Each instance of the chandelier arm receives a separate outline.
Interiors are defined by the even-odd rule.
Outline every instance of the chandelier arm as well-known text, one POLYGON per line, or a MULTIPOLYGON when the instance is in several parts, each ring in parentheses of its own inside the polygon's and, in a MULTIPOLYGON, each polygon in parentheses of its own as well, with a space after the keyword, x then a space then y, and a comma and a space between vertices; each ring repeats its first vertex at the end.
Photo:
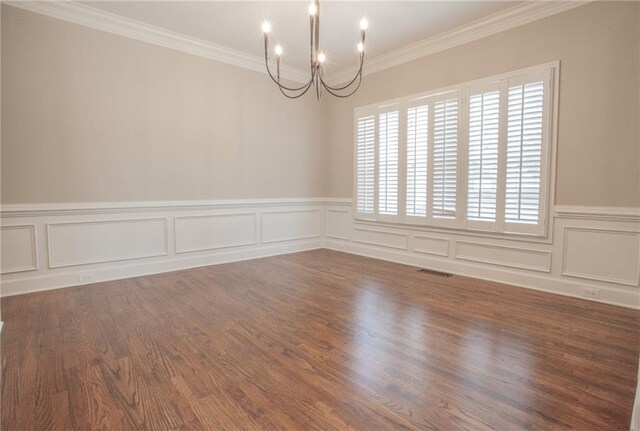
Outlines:
POLYGON ((350 93, 341 95, 335 92, 329 87, 321 80, 322 86, 331 94, 336 97, 341 98, 346 98, 354 94, 359 88, 361 84, 362 80, 362 73, 360 73, 356 76, 359 77, 357 85, 350 93))
POLYGON ((275 83, 281 88, 290 91, 299 91, 307 87, 313 80, 313 72, 310 81, 302 85, 301 87, 295 88, 288 87, 280 83, 279 80, 276 80, 271 71, 269 67, 268 58, 268 41, 265 35, 265 64, 268 74, 275 83))
POLYGON ((287 94, 283 88, 284 87, 279 86, 279 89, 282 94, 286 97, 290 99, 296 99, 304 95, 309 89, 310 88, 313 81, 310 81, 301 93, 296 95, 291 95, 287 94))
POLYGON ((363 69, 364 58, 364 54, 365 53, 361 54, 359 70, 358 71, 351 81, 345 85, 340 87, 333 87, 329 85, 322 79, 322 75, 320 75, 320 78, 324 87, 331 90, 336 91, 340 91, 345 89, 349 87, 362 75, 363 69))
POLYGON ((321 82, 321 71, 318 67, 317 72, 315 88, 316 86, 316 97, 319 102, 321 98, 321 90, 322 88, 320 84, 321 82))

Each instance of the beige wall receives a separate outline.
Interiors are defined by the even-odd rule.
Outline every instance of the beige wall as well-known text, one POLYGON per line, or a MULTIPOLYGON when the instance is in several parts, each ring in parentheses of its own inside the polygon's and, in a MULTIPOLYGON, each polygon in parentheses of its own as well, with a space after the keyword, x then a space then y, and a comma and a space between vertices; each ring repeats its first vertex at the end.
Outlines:
POLYGON ((296 197, 319 197, 324 195, 324 157, 323 114, 321 106, 311 96, 295 101, 286 100, 263 74, 64 22, 2 5, 2 203, 183 200, 202 199, 296 197))
POLYGON ((367 76, 359 92, 350 99, 325 98, 321 105, 311 96, 295 101, 285 100, 262 74, 22 11, 6 5, 2 5, 2 203, 130 201, 289 197, 352 196, 352 124, 354 107, 559 59, 561 63, 560 106, 556 203, 566 205, 611 206, 640 206, 640 66, 640 3, 609 2, 592 4, 367 76))
POLYGON ((561 60, 561 70, 556 203, 566 205, 607 206, 640 206, 640 165, 639 110, 640 2, 614 2, 591 4, 402 65, 367 76, 359 92, 350 99, 328 99, 324 106, 325 110, 327 157, 327 190, 330 197, 352 197, 353 131, 353 109, 358 106, 506 72, 555 60, 561 60))

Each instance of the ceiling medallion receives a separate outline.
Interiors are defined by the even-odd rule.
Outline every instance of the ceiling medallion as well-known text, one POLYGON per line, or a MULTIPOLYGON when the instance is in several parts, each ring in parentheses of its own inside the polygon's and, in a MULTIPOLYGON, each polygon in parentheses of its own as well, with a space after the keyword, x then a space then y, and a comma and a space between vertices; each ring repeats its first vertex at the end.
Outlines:
POLYGON ((360 42, 356 45, 359 53, 359 69, 354 77, 345 85, 334 87, 327 84, 323 78, 323 66, 326 60, 326 55, 319 50, 320 40, 320 33, 319 0, 309 4, 311 49, 310 62, 310 80, 300 87, 289 87, 282 84, 280 78, 280 62, 283 52, 281 45, 275 45, 274 51, 276 58, 276 73, 275 78, 269 67, 269 34, 272 28, 268 21, 263 21, 262 28, 264 39, 264 47, 265 63, 267 71, 272 80, 277 84, 282 94, 289 98, 293 99, 301 97, 313 86, 318 100, 320 100, 323 89, 336 97, 345 98, 350 96, 356 92, 361 84, 364 59, 364 52, 365 32, 368 26, 367 20, 363 18, 360 22, 360 42))

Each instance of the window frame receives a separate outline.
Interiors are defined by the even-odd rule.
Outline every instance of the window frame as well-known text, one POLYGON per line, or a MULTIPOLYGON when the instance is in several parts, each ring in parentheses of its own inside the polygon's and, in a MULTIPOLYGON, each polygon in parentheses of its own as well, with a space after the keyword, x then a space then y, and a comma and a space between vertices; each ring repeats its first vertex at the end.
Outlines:
POLYGON ((495 75, 359 107, 354 108, 353 197, 354 222, 377 223, 400 227, 410 227, 434 231, 450 231, 461 234, 490 237, 510 237, 538 242, 550 242, 553 232, 552 214, 555 196, 555 171, 557 155, 557 137, 560 60, 495 75), (460 93, 459 104, 456 197, 456 219, 433 219, 432 194, 433 165, 431 153, 433 146, 433 121, 429 121, 428 143, 427 200, 427 217, 406 215, 407 171, 407 109, 427 104, 429 120, 433 119, 435 100, 455 91, 460 93), (540 184, 539 219, 537 224, 505 222, 505 181, 499 177, 506 172, 506 121, 508 98, 501 95, 508 94, 509 82, 537 73, 542 73, 545 92, 543 114, 540 184), (471 91, 481 88, 489 88, 497 82, 500 93, 498 164, 498 178, 496 202, 496 222, 490 222, 467 219, 468 187, 468 170, 469 104, 471 91), (397 105, 400 112, 399 124, 400 130, 399 135, 398 216, 379 215, 377 198, 378 170, 378 111, 391 105, 397 105), (375 202, 373 214, 357 213, 357 118, 374 114, 376 119, 375 202))

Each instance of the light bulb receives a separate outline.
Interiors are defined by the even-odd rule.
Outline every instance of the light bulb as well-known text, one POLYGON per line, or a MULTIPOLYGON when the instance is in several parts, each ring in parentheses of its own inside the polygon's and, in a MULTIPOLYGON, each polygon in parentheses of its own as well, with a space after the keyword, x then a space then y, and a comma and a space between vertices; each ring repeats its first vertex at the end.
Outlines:
POLYGON ((360 29, 362 30, 366 30, 368 27, 368 22, 366 18, 363 18, 360 22, 360 29))
POLYGON ((269 22, 268 21, 264 21, 262 24, 262 29, 263 33, 269 33, 271 29, 271 26, 269 22))
POLYGON ((317 11, 317 7, 315 3, 316 2, 314 2, 310 4, 308 8, 309 14, 313 16, 314 15, 316 15, 317 11))
POLYGON ((364 50, 364 46, 362 42, 360 42, 359 44, 358 42, 357 48, 358 52, 363 52, 364 50))
POLYGON ((281 56, 283 51, 282 47, 279 45, 278 44, 275 48, 275 53, 277 56, 281 56))
POLYGON ((324 53, 320 53, 318 56, 318 60, 321 64, 322 63, 326 60, 326 58, 324 53))

